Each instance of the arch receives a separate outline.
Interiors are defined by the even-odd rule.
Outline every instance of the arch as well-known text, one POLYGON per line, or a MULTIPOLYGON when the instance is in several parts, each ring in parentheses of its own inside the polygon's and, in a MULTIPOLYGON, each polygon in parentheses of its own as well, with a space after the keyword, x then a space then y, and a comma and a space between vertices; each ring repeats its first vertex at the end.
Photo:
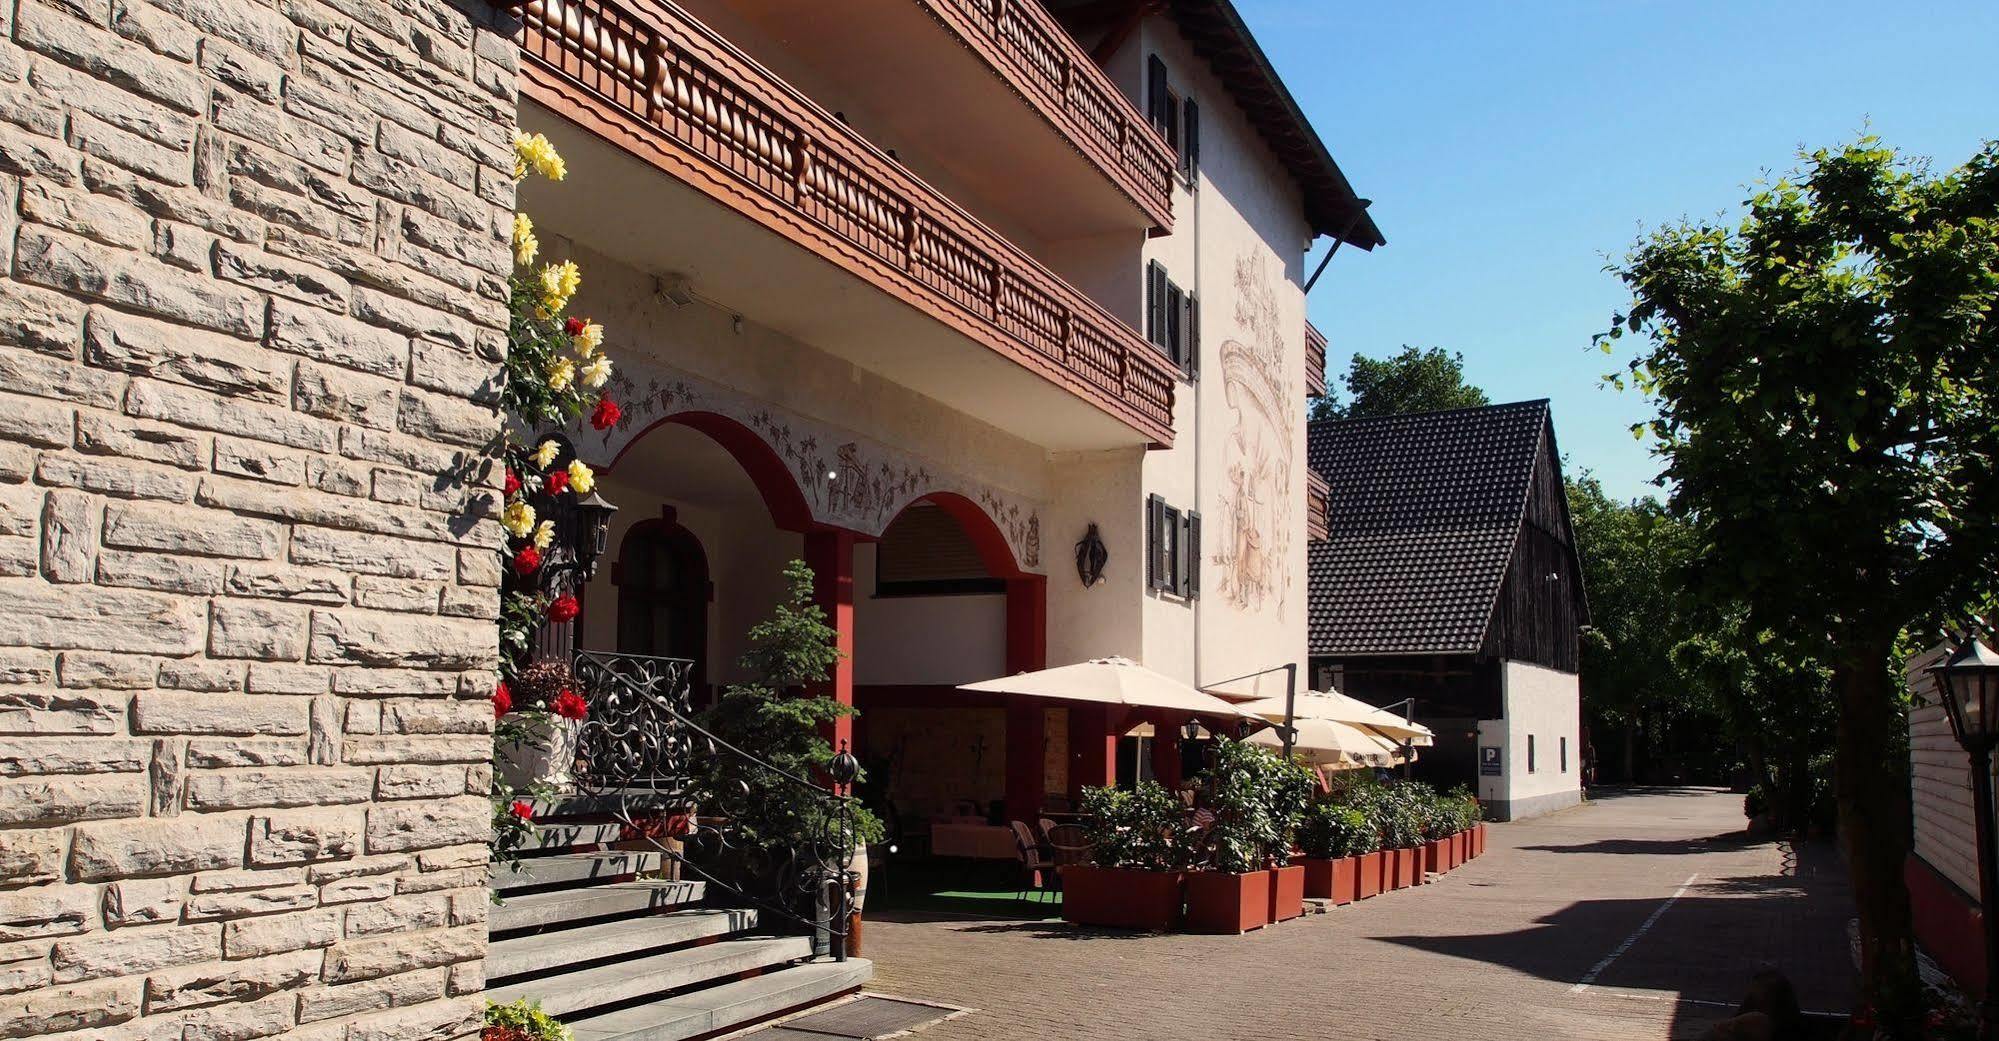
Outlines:
POLYGON ((669 424, 681 425, 698 431, 727 451, 750 478, 763 500, 774 524, 781 529, 801 533, 825 527, 815 521, 803 490, 797 484, 790 469, 776 451, 752 429, 731 417, 708 411, 685 411, 653 421, 626 441, 604 470, 612 474, 626 454, 656 428, 669 424))
POLYGON ((706 691, 711 577, 707 555, 698 537, 671 516, 642 520, 627 530, 621 540, 611 580, 617 591, 617 621, 616 646, 619 651, 690 659, 695 663, 691 683, 698 696, 706 691), (662 609, 667 631, 659 631, 662 609))
POLYGON ((995 578, 1015 580, 1031 577, 1031 573, 1020 566, 1004 531, 977 502, 957 492, 934 491, 917 497, 906 503, 889 519, 889 526, 912 506, 925 503, 940 507, 955 520, 971 540, 988 572, 995 578))

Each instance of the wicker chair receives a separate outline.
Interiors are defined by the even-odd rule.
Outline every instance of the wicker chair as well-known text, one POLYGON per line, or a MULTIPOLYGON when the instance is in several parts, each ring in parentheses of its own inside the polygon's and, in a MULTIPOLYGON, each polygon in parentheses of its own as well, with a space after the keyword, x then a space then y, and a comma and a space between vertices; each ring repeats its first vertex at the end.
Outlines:
POLYGON ((1056 879, 1055 863, 1049 859, 1047 852, 1024 822, 1016 820, 1009 823, 1015 836, 1020 860, 1020 884, 1015 898, 1025 902, 1028 891, 1032 890, 1038 894, 1051 891, 1053 887, 1043 885, 1056 879))

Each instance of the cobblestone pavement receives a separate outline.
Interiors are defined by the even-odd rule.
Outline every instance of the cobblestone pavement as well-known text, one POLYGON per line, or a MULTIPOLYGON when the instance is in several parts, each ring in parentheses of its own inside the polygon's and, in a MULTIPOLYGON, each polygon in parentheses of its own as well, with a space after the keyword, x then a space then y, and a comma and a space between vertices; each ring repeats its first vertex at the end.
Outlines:
POLYGON ((974 1007, 980 1011, 924 1030, 921 1041, 1016 1041, 1021 1037, 1217 1041, 1226 1039, 1466 1037, 1511 1041, 1635 1041, 1695 1037, 1736 1002, 1756 969, 1776 965, 1795 980, 1806 1010, 1845 1011, 1855 987, 1845 932, 1851 908, 1842 867, 1830 845, 1752 840, 1742 835, 1741 797, 1709 790, 1654 789, 1604 795, 1588 805, 1523 823, 1490 826, 1488 853, 1441 880, 1238 937, 1137 935, 1078 930, 1060 922, 885 914, 867 923, 867 953, 878 965, 873 991, 974 1007))

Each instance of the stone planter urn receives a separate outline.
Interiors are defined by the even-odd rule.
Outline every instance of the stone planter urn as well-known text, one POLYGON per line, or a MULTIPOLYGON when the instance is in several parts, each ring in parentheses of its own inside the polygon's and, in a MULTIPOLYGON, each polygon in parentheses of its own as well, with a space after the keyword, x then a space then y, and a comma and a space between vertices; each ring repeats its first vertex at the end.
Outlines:
POLYGON ((544 783, 553 788, 557 794, 572 794, 577 786, 574 773, 581 727, 581 722, 550 715, 535 736, 519 742, 500 745, 495 769, 500 778, 515 789, 525 789, 534 784, 544 783))

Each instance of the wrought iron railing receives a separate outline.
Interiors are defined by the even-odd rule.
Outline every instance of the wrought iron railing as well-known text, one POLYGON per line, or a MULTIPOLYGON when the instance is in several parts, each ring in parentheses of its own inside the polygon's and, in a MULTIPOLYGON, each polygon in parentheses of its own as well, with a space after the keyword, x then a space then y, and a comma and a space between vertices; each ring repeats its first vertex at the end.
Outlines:
POLYGON ((522 22, 523 91, 678 178, 1084 399, 1162 444, 1171 444, 1175 369, 1136 331, 965 211, 680 8, 665 0, 534 0, 511 7, 522 22))
POLYGON ((1069 139, 1078 150, 1109 176, 1162 227, 1170 227, 1177 160, 1171 147, 1038 0, 917 0, 926 10, 980 54, 1069 139))
POLYGON ((852 795, 773 765, 714 734, 693 719, 689 704, 690 660, 583 650, 574 656, 573 673, 590 709, 578 732, 576 781, 584 803, 618 823, 625 837, 646 843, 688 875, 766 914, 800 926, 815 937, 815 944, 841 961, 847 958, 856 879, 851 858, 861 855, 852 795), (773 796, 796 800, 793 818, 806 822, 807 835, 780 849, 745 833, 735 824, 750 808, 745 801, 773 796))

